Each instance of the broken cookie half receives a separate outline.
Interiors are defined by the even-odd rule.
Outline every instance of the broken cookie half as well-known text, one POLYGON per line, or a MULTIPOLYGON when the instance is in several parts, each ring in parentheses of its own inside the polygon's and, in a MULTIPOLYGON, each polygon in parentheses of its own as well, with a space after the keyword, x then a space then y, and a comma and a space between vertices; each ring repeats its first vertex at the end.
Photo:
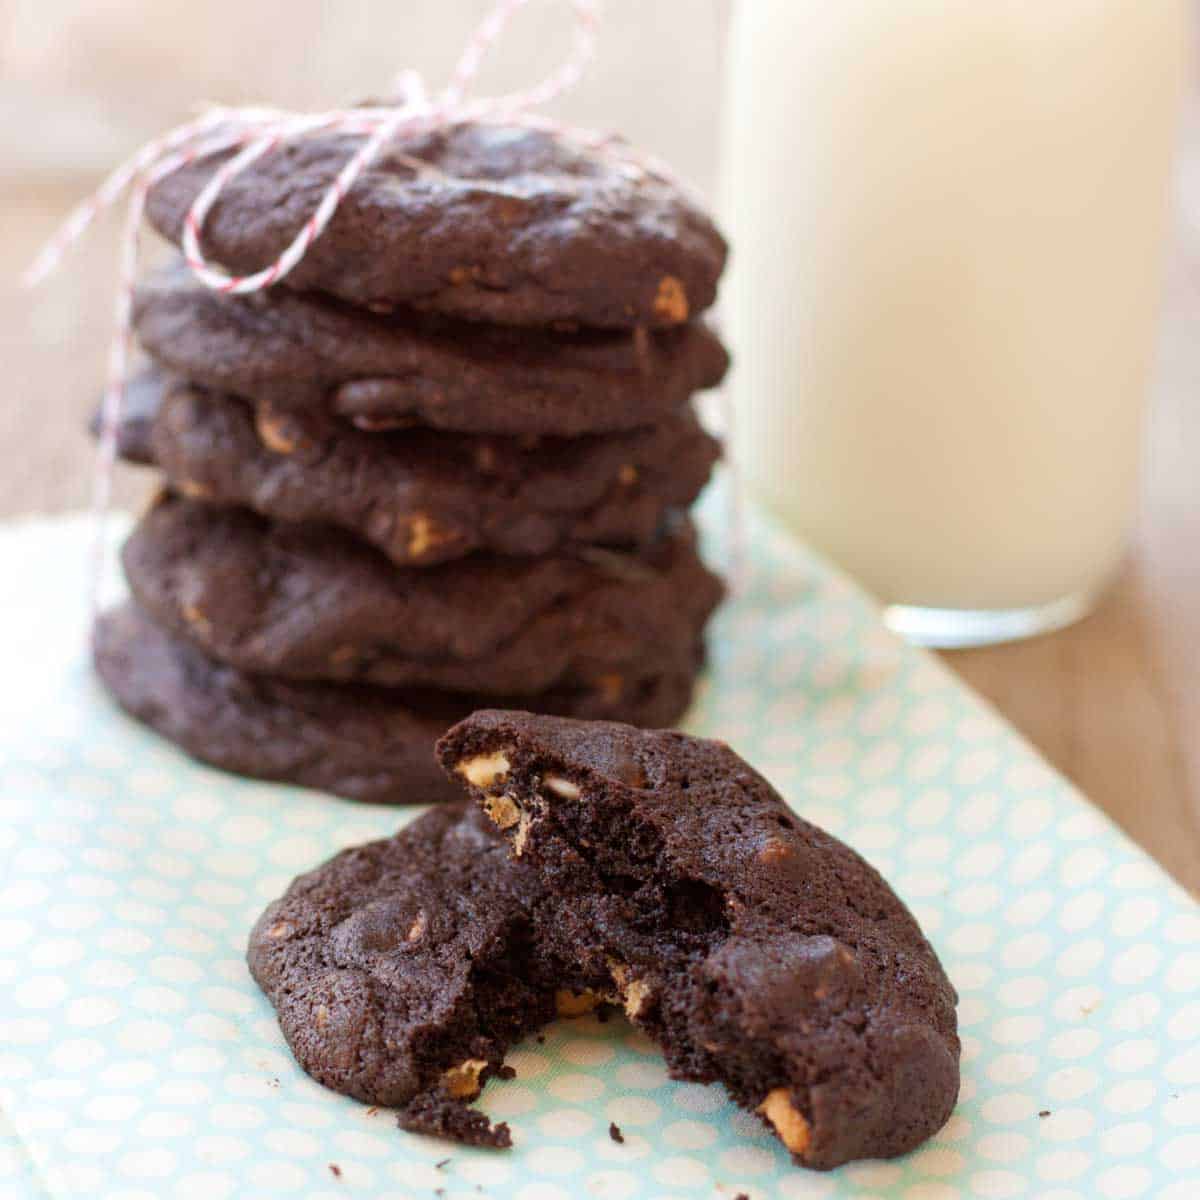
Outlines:
POLYGON ((580 1004, 579 994, 613 1001, 663 1049, 673 1078, 723 1083, 736 1103, 758 1114, 802 1164, 825 1169, 851 1159, 892 1156, 910 1150, 942 1126, 955 1104, 959 1077, 954 991, 914 919, 877 872, 849 848, 793 815, 772 787, 722 743, 600 722, 584 722, 486 710, 453 727, 439 742, 438 755, 447 772, 460 778, 509 845, 513 861, 555 897, 560 919, 537 929, 543 961, 572 971, 576 987, 566 1011, 580 1004))
POLYGON ((369 1103, 397 1108, 402 1128, 481 1146, 507 1147, 511 1142, 509 1130, 470 1105, 489 1076, 503 1074, 503 1059, 511 1045, 555 1019, 554 992, 537 978, 528 937, 530 904, 537 904, 539 884, 516 869, 488 818, 460 802, 434 807, 392 837, 347 850, 292 883, 285 895, 269 906, 251 933, 248 956, 251 972, 276 1009, 281 1028, 300 1065, 321 1084, 369 1103))

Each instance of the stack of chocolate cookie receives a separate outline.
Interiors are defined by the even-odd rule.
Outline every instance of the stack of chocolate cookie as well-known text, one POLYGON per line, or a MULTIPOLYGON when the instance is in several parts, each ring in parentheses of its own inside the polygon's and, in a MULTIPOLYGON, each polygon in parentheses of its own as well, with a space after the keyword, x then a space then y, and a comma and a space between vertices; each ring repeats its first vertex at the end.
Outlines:
MULTIPOLYGON (((616 150, 592 152, 538 129, 464 124, 392 146, 366 171, 300 264, 274 289, 242 298, 201 287, 182 266, 170 267, 138 291, 134 326, 152 367, 131 386, 118 435, 122 456, 160 469, 166 488, 128 540, 122 557, 134 602, 102 619, 95 644, 99 672, 122 706, 201 759, 240 773, 307 784, 363 800, 424 802, 449 792, 430 750, 446 727, 478 707, 511 707, 663 727, 686 709, 702 656, 703 630, 722 589, 699 559, 685 510, 704 486, 719 450, 689 407, 693 392, 719 383, 728 362, 722 345, 697 315, 713 301, 726 250, 718 231, 679 189, 616 150)), ((208 253, 235 272, 258 268, 285 248, 356 144, 348 135, 323 134, 283 148, 227 183, 203 230, 208 253)), ((158 230, 178 244, 187 209, 224 158, 215 155, 177 171, 151 190, 147 212, 158 230)))

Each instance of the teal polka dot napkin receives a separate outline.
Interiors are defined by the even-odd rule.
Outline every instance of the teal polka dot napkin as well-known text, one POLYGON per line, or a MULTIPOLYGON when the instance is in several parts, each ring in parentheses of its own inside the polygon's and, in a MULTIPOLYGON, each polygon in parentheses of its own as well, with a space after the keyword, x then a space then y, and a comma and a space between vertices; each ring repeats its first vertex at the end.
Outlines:
MULTIPOLYGON (((654 1047, 620 1019, 563 1021, 512 1054, 516 1079, 488 1084, 481 1105, 514 1128, 513 1152, 473 1151, 399 1132, 391 1116, 323 1090, 297 1069, 242 961, 250 923, 293 876, 348 844, 388 834, 411 813, 353 805, 300 789, 244 782, 194 764, 117 712, 91 678, 82 644, 88 527, 81 518, 30 521, 0 531, 0 1189, 0 1196, 102 1200, 391 1197, 545 1200, 723 1197, 850 1197, 1194 1200, 1200 1193, 1200 914, 1193 902, 933 659, 892 639, 862 595, 758 517, 750 518, 746 589, 723 609, 711 633, 711 667, 687 728, 726 739, 777 785, 799 812, 854 845, 881 869, 917 914, 959 990, 963 1057, 962 1102, 941 1134, 908 1158, 817 1174, 796 1169, 758 1121, 730 1107, 720 1089, 671 1082, 654 1047)), ((712 497, 703 515, 718 562, 723 520, 712 497)))

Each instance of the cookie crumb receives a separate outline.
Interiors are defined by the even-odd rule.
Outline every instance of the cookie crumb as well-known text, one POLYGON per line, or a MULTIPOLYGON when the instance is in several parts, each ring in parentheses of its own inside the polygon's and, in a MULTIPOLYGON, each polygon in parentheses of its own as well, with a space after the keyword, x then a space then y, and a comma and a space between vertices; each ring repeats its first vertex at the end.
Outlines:
POLYGON ((440 1092, 428 1092, 416 1097, 397 1113, 397 1124, 405 1131, 443 1138, 467 1145, 503 1149, 511 1146, 511 1132, 507 1123, 501 1122, 493 1126, 486 1114, 479 1110, 470 1108, 440 1092))
POLYGON ((535 1039, 538 1044, 545 1044, 545 1035, 541 1033, 537 1034, 535 1039))
POLYGON ((342 1176, 342 1170, 338 1164, 331 1162, 328 1164, 329 1170, 334 1177, 340 1179, 342 1176))
POLYGON ((612 1141, 619 1144, 624 1144, 625 1140, 623 1135, 619 1127, 615 1122, 611 1122, 609 1126, 609 1135, 612 1141))
POLYGON ((1048 1118, 1051 1114, 1051 1110, 1040 1110, 1038 1113, 1039 1118, 1048 1118))
POLYGON ((438 1161, 434 1164, 435 1169, 440 1170, 444 1169, 449 1164, 451 1160, 450 1158, 445 1158, 438 1161))
POLYGON ((378 1106, 372 1105, 366 1111, 366 1115, 369 1117, 373 1117, 377 1115, 379 1111, 378 1106))
POLYGON ((516 1077, 517 1072, 513 1067, 507 1064, 503 1064, 497 1068, 495 1073, 496 1077, 502 1080, 510 1080, 516 1077))
POLYGON ((734 1198, 734 1200, 750 1200, 749 1194, 743 1192, 737 1194, 734 1198))

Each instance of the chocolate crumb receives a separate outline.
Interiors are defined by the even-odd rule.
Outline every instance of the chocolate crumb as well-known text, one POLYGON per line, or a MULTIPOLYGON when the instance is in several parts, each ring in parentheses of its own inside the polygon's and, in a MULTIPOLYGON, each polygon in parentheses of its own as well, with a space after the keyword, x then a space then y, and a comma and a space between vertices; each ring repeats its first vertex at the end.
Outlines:
POLYGON ((328 1165, 330 1171, 333 1176, 340 1179, 342 1176, 342 1170, 338 1164, 330 1162, 328 1165))
POLYGON ((1040 1110, 1038 1113, 1039 1118, 1045 1118, 1051 1115, 1051 1110, 1040 1110))
POLYGON ((742 1192, 744 1193, 738 1193, 734 1198, 734 1200, 750 1200, 749 1194, 742 1192))
POLYGON ((608 1022, 610 1018, 610 1009, 605 1005, 601 1005, 596 1011, 595 1015, 598 1022, 603 1024, 608 1022))
POLYGON ((539 1034, 535 1037, 538 1044, 545 1044, 545 1037, 543 1034, 539 1034))
POLYGON ((467 1107, 443 1093, 426 1092, 416 1097, 397 1112, 397 1122, 400 1128, 406 1131, 444 1138, 467 1145, 506 1148, 511 1147, 511 1134, 508 1124, 501 1122, 493 1126, 486 1114, 477 1109, 467 1107))
POLYGON ((516 1069, 507 1064, 502 1064, 495 1072, 497 1078, 504 1080, 510 1080, 516 1077, 516 1069))
POLYGON ((451 1159, 449 1158, 445 1158, 438 1161, 434 1164, 436 1170, 442 1170, 450 1163, 451 1159))
POLYGON ((621 1131, 616 1123, 612 1122, 609 1126, 609 1135, 612 1141, 623 1145, 625 1140, 621 1131))

